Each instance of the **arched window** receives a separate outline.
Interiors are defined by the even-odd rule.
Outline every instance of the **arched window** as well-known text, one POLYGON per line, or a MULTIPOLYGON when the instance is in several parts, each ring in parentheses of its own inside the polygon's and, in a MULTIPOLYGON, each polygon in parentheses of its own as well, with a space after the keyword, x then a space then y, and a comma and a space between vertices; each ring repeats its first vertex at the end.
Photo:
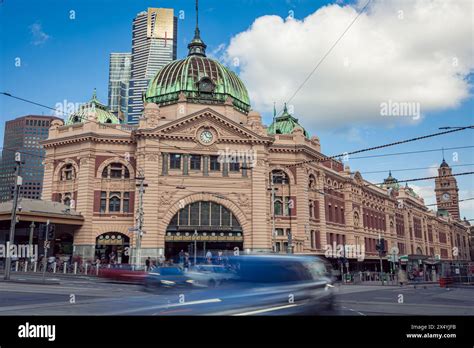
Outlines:
POLYGON ((72 164, 68 164, 64 165, 62 169, 61 168, 60 179, 61 181, 65 181, 74 180, 75 178, 75 172, 74 168, 72 164))
POLYGON ((274 204, 274 215, 283 215, 283 202, 280 197, 279 199, 275 199, 274 204))
POLYGON ((102 178, 117 179, 126 179, 130 178, 130 173, 127 167, 121 163, 111 163, 103 169, 102 176, 102 178))
POLYGON ((286 185, 289 184, 289 180, 288 176, 284 171, 280 170, 273 170, 270 175, 270 179, 273 183, 274 184, 282 184, 286 185))
POLYGON ((178 226, 182 229, 194 230, 194 227, 199 226, 209 226, 209 230, 214 228, 219 229, 224 227, 241 230, 240 224, 234 214, 227 208, 217 203, 208 201, 199 201, 187 205, 176 213, 171 220, 169 226, 174 227, 178 226))
POLYGON ((110 193, 109 202, 109 212, 120 212, 120 193, 118 192, 112 192, 110 193))

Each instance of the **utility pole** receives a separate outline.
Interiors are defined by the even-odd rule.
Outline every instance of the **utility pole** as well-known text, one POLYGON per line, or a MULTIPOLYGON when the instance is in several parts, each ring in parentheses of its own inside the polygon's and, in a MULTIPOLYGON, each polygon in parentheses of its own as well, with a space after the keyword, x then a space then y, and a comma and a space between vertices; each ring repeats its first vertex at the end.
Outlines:
MULTIPOLYGON (((12 206, 11 219, 9 239, 9 244, 14 244, 15 229, 17 221, 16 222, 17 217, 16 216, 18 204, 19 193, 19 189, 22 184, 22 177, 20 176, 21 162, 21 156, 20 152, 16 152, 15 155, 16 168, 15 169, 15 182, 14 197, 12 206)), ((7 254, 5 265, 5 274, 4 279, 9 281, 11 270, 11 257, 10 250, 7 250, 7 254)))
POLYGON ((274 253, 276 250, 276 240, 275 221, 275 193, 274 178, 274 174, 272 171, 271 178, 271 183, 272 201, 271 205, 272 217, 272 235, 273 245, 274 253))
POLYGON ((48 218, 45 228, 44 233, 44 247, 43 266, 43 272, 42 279, 44 283, 45 281, 45 276, 47 265, 48 254, 48 250, 50 246, 50 242, 48 239, 50 225, 50 221, 48 218))
POLYGON ((384 246, 382 242, 381 234, 379 233, 378 237, 379 242, 378 245, 378 249, 380 261, 380 273, 381 281, 382 285, 384 285, 383 274, 383 265, 382 256, 384 248, 384 246))
MULTIPOLYGON (((35 225, 36 224, 32 221, 29 227, 30 227, 29 242, 29 251, 32 255, 33 247, 33 237, 35 225)), ((30 261, 31 262, 33 262, 33 257, 31 254, 30 261)))
POLYGON ((197 262, 197 237, 198 235, 197 230, 195 230, 193 235, 194 237, 194 267, 196 266, 197 262))
POLYGON ((145 183, 145 178, 142 171, 139 169, 139 175, 135 178, 141 182, 136 186, 139 186, 139 202, 137 211, 136 226, 136 265, 139 270, 141 263, 141 240, 144 232, 143 229, 144 216, 143 205, 143 195, 145 191, 145 186, 147 186, 145 183))

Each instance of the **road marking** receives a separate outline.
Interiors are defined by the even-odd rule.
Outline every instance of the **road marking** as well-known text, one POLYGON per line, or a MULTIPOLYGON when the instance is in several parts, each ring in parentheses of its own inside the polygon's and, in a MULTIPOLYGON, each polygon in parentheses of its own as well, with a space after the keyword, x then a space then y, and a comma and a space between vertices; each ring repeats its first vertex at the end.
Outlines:
POLYGON ((366 316, 364 313, 358 312, 357 313, 363 316, 366 316))
POLYGON ((273 311, 298 306, 298 304, 292 304, 288 305, 276 307, 268 308, 247 312, 242 313, 234 314, 234 316, 244 316, 258 314, 273 311))
POLYGON ((143 311, 144 310, 149 310, 165 308, 167 309, 171 307, 176 307, 192 305, 211 303, 222 302, 222 300, 218 298, 217 298, 212 299, 200 300, 180 303, 166 304, 148 307, 136 308, 128 310, 109 313, 106 314, 109 315, 119 315, 126 314, 143 311))

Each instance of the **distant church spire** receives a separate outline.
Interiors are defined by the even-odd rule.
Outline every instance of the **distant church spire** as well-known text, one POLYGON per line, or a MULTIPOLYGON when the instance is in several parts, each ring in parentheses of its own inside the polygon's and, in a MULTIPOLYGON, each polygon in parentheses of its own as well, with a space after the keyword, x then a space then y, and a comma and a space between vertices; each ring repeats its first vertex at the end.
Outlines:
POLYGON ((189 48, 188 56, 196 55, 205 57, 206 56, 205 51, 207 47, 205 43, 201 40, 199 26, 198 4, 198 0, 196 0, 195 6, 196 12, 196 25, 194 37, 192 41, 188 44, 188 50, 189 48))

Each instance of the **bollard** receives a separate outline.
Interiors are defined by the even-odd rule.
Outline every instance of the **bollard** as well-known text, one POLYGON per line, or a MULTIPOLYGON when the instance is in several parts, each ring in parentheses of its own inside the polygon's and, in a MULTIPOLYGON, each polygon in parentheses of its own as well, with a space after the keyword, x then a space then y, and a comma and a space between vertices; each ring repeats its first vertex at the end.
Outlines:
POLYGON ((110 266, 112 265, 108 264, 108 268, 112 267, 110 266))
POLYGON ((28 261, 25 261, 24 270, 24 272, 27 272, 28 268, 28 261))
POLYGON ((18 272, 19 266, 19 261, 16 261, 15 270, 17 272, 18 272))
POLYGON ((56 268, 57 264, 55 261, 53 264, 53 273, 56 273, 56 268))
POLYGON ((75 262, 74 265, 74 274, 77 274, 77 262, 75 262))
POLYGON ((37 268, 37 262, 34 262, 33 268, 33 272, 35 272, 36 274, 37 268))
POLYGON ((88 265, 89 264, 85 263, 85 270, 84 274, 86 274, 87 276, 88 265))
POLYGON ((99 272, 99 263, 97 263, 96 266, 96 276, 98 276, 99 272))
POLYGON ((65 261, 63 264, 63 274, 66 274, 67 272, 67 264, 65 261))

